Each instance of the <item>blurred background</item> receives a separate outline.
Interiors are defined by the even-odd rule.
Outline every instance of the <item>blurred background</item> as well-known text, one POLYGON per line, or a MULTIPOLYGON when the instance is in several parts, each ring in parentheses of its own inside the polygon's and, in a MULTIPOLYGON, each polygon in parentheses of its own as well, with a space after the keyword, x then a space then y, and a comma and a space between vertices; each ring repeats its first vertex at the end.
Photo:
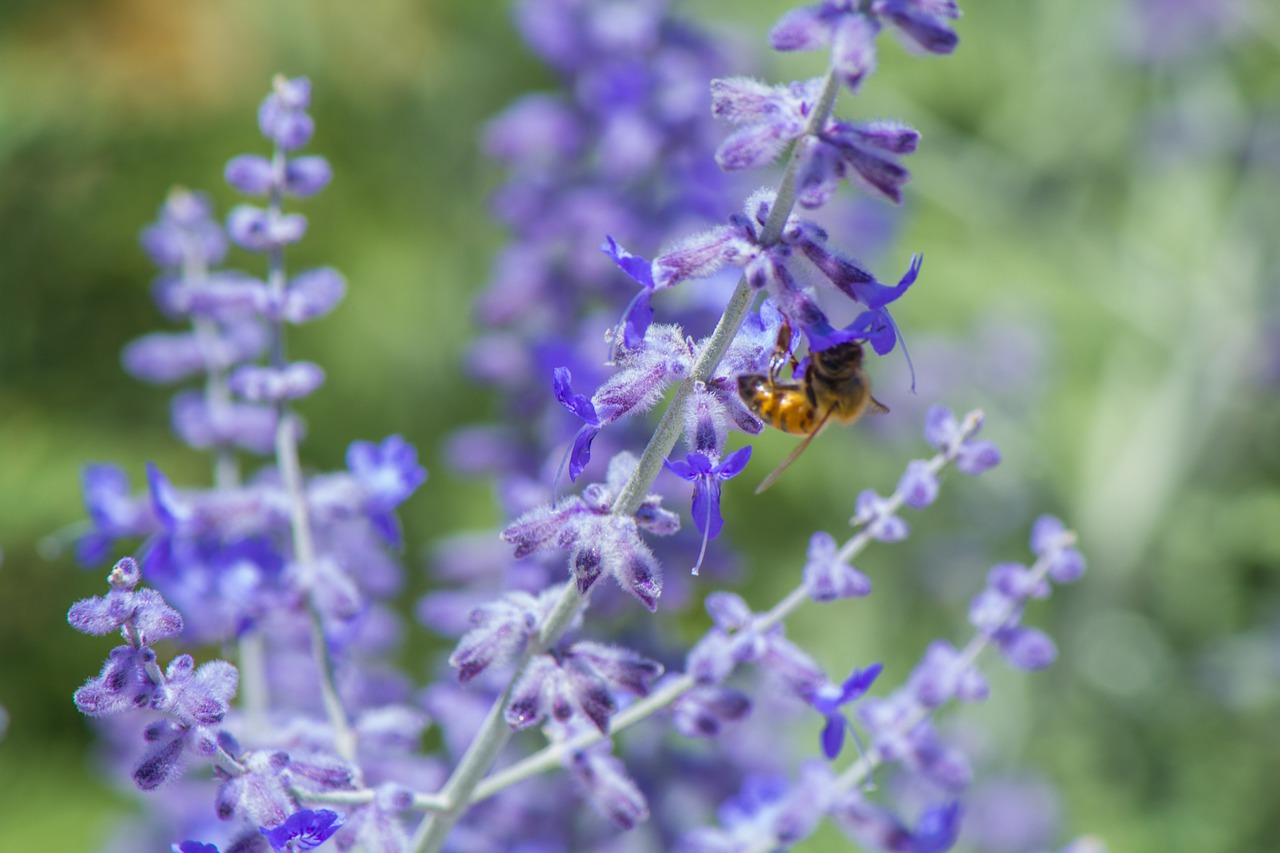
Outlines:
MULTIPOLYGON (((1015 853, 1091 831, 1120 853, 1280 850, 1280 688, 1280 302, 1276 292, 1280 218, 1280 7, 1264 0, 989 0, 965 4, 954 57, 917 59, 886 38, 879 72, 839 110, 852 118, 899 117, 924 134, 893 241, 875 254, 874 269, 894 281, 914 250, 926 254, 920 283, 895 311, 915 360, 920 392, 912 399, 898 354, 875 367, 878 394, 895 412, 886 420, 824 437, 764 498, 740 481, 726 489, 727 529, 748 556, 750 600, 764 603, 791 585, 810 531, 843 526, 859 489, 891 490, 905 460, 925 452, 916 428, 928 403, 984 409, 1005 464, 978 482, 953 474, 938 507, 915 517, 909 544, 871 551, 860 565, 878 584, 841 630, 810 620, 791 633, 835 668, 848 667, 851 648, 907 668, 930 638, 966 636, 965 607, 992 561, 1026 559, 1026 535, 1036 514, 1053 511, 1079 532, 1091 573, 1029 614, 1059 642, 1056 667, 1028 677, 991 660, 993 700, 943 717, 978 759, 974 810, 1023 808, 1042 823, 1030 828, 998 813, 988 822, 1005 833, 970 836, 967 849, 1015 853)), ((424 551, 445 534, 499 522, 487 485, 450 474, 441 453, 447 433, 501 408, 466 376, 460 357, 474 327, 467 311, 504 236, 487 218, 485 199, 501 175, 477 150, 482 123, 520 93, 555 83, 512 32, 504 4, 452 1, 174 3, 170 0, 12 0, 0 5, 0 715, 0 850, 92 851, 131 798, 95 774, 91 732, 69 699, 108 648, 66 627, 68 605, 103 590, 103 572, 78 569, 66 544, 83 515, 78 474, 87 461, 116 461, 139 482, 148 459, 182 482, 203 482, 209 465, 168 433, 168 393, 127 378, 117 357, 127 340, 165 325, 148 296, 153 270, 136 241, 173 184, 209 191, 222 212, 237 200, 220 178, 229 156, 263 150, 254 113, 275 72, 311 77, 318 134, 309 150, 332 160, 333 187, 301 207, 312 224, 291 265, 333 264, 347 275, 350 293, 337 313, 292 335, 293 352, 325 366, 327 386, 301 406, 310 426, 303 457, 313 469, 339 468, 348 442, 399 433, 416 445, 433 478, 403 511, 414 589, 426 588, 424 551)), ((789 2, 705 0, 678 4, 681 13, 754 49, 789 2)), ((812 76, 819 57, 763 58, 767 80, 812 76)), ((417 636, 405 659, 420 675, 432 642, 417 636)), ((769 435, 756 453, 779 460, 790 440, 769 435)), ((798 849, 848 849, 832 833, 798 849)))

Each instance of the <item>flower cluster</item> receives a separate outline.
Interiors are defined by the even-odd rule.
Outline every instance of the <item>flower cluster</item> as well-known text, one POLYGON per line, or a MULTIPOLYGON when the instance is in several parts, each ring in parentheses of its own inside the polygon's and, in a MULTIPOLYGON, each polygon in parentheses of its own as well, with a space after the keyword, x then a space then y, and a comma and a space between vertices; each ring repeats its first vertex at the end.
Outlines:
POLYGON ((919 253, 896 285, 883 284, 815 221, 792 211, 826 205, 844 180, 877 199, 901 203, 918 134, 895 121, 851 122, 833 114, 840 87, 858 93, 875 67, 876 36, 887 26, 927 53, 956 47, 951 0, 830 0, 785 14, 770 36, 777 50, 832 48, 825 76, 776 86, 737 76, 707 82, 722 59, 713 44, 649 0, 524 0, 516 14, 525 39, 562 77, 570 94, 527 96, 489 126, 485 147, 510 170, 493 208, 513 234, 478 305, 485 331, 467 367, 503 393, 509 421, 455 435, 452 455, 462 470, 493 472, 508 522, 499 535, 461 534, 436 549, 437 589, 420 601, 416 615, 431 630, 458 639, 438 680, 417 693, 388 663, 399 625, 386 601, 400 588, 398 508, 426 479, 413 448, 398 436, 350 445, 344 471, 303 475, 294 403, 323 386, 321 366, 287 359, 286 329, 327 315, 345 294, 343 276, 328 267, 287 274, 283 253, 306 234, 307 220, 284 202, 316 195, 333 177, 324 158, 300 153, 314 134, 307 80, 277 78, 257 117, 272 153, 232 158, 224 174, 231 187, 265 202, 236 206, 219 227, 204 196, 175 191, 142 242, 162 269, 155 296, 166 316, 190 322, 190 331, 149 335, 125 350, 128 369, 155 383, 203 376, 203 386, 174 398, 174 431, 213 458, 212 488, 185 488, 148 465, 145 494, 132 494, 125 471, 94 465, 84 475, 92 531, 81 540, 80 557, 96 563, 125 541, 140 540, 140 558, 119 561, 108 594, 72 606, 70 624, 91 635, 120 631, 126 640, 74 697, 86 715, 119 717, 139 727, 145 747, 130 769, 137 788, 163 797, 193 761, 213 766, 205 792, 222 831, 175 809, 168 830, 177 853, 250 853, 318 848, 385 851, 615 849, 614 834, 651 822, 654 848, 700 853, 790 848, 828 820, 871 849, 941 853, 957 841, 970 766, 931 723, 941 705, 987 698, 977 656, 990 645, 1021 670, 1047 667, 1057 652, 1049 636, 1021 622, 1026 605, 1084 572, 1071 532, 1046 516, 1032 530, 1033 565, 997 564, 969 610, 975 636, 961 649, 937 639, 907 676, 861 658, 830 674, 786 625, 799 609, 861 606, 873 583, 853 562, 866 547, 908 537, 901 509, 924 509, 937 499, 947 465, 976 476, 1001 462, 995 445, 976 438, 983 417, 930 409, 924 431, 936 454, 910 462, 891 495, 858 494, 848 538, 813 532, 787 594, 763 611, 734 591, 687 592, 731 567, 717 540, 727 526, 724 489, 752 460, 750 438, 772 424, 814 434, 873 406, 863 347, 883 357, 904 341, 889 309, 920 276, 919 253), (945 793, 909 819, 892 797, 869 797, 870 771, 890 763, 945 793), (751 193, 736 215, 725 173, 763 167, 790 150, 779 186, 751 193), (152 645, 161 639, 224 644, 238 664, 179 655, 162 671, 152 645), (687 647, 662 617, 700 599, 712 624, 687 647), (776 733, 794 725, 815 727, 811 762, 787 764, 776 733), (264 260, 263 275, 217 270, 231 244, 264 260), (675 559, 706 575, 664 583, 663 565, 675 559), (667 397, 666 411, 648 440, 642 415, 667 397), (766 406, 739 390, 748 377, 775 395, 766 406), (418 752, 419 735, 434 723, 439 750, 418 752), (242 475, 243 453, 271 457, 261 469, 242 475), (714 118, 736 127, 715 148, 714 118), (582 802, 603 820, 569 815, 582 802), (686 505, 699 545, 675 510, 686 505), (539 785, 518 784, 559 767, 539 785))

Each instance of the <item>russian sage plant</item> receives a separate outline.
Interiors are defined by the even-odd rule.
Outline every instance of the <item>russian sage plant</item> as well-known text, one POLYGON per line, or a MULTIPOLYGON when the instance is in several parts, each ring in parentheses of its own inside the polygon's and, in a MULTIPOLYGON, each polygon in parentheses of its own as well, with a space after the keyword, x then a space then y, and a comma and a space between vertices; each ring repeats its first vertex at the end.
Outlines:
POLYGON ((1024 607, 1085 570, 1072 533, 1046 515, 1030 531, 1031 564, 998 563, 970 604, 971 637, 934 640, 910 673, 887 672, 879 661, 849 660, 831 674, 784 631, 795 612, 871 594, 872 580, 853 565, 864 549, 908 536, 902 509, 922 510, 938 499, 946 467, 977 476, 1000 462, 999 450, 977 436, 984 418, 931 407, 922 428, 933 455, 908 462, 893 492, 850 494, 852 535, 816 532, 794 546, 790 591, 773 602, 752 602, 728 588, 739 560, 720 544, 722 483, 743 474, 770 413, 743 403, 738 377, 767 376, 817 408, 805 363, 835 347, 885 356, 906 344, 890 309, 923 275, 919 253, 896 284, 884 284, 801 209, 827 206, 844 182, 883 202, 900 203, 917 132, 893 121, 844 121, 833 112, 841 89, 855 95, 874 73, 878 36, 887 29, 921 52, 946 55, 958 45, 951 0, 831 0, 785 13, 769 34, 775 50, 827 50, 823 76, 775 85, 717 72, 728 52, 653 1, 525 0, 516 11, 525 40, 563 77, 564 93, 526 96, 489 126, 485 146, 509 171, 493 207, 513 235, 477 305, 484 332, 468 362, 505 400, 502 423, 470 427, 453 437, 451 456, 464 471, 492 473, 508 523, 502 531, 461 533, 436 548, 434 590, 416 605, 419 622, 457 644, 427 686, 393 668, 401 533, 395 511, 427 478, 412 447, 398 437, 352 443, 344 472, 303 473, 294 403, 324 384, 320 366, 287 358, 286 329, 329 314, 347 288, 335 269, 287 270, 284 250, 304 238, 307 221, 286 203, 321 191, 332 175, 323 157, 299 154, 313 136, 307 80, 277 78, 257 117, 270 151, 234 157, 225 170, 230 185, 261 203, 235 207, 220 226, 206 196, 176 189, 142 239, 161 271, 154 294, 164 314, 189 328, 146 336, 126 348, 125 366, 147 382, 199 381, 173 398, 173 429, 185 443, 211 454, 211 486, 182 487, 151 466, 140 494, 116 466, 90 466, 83 481, 92 530, 80 540, 80 560, 101 565, 126 543, 139 543, 110 570, 108 593, 70 608, 73 628, 125 638, 74 697, 84 714, 113 721, 109 735, 150 807, 112 848, 190 853, 302 850, 423 851, 671 850, 718 853, 791 849, 828 820, 866 849, 934 853, 957 843, 971 771, 964 755, 934 729, 937 708, 988 697, 978 658, 991 647, 1018 669, 1043 669, 1057 654, 1050 637, 1020 623, 1024 607), (931 793, 922 805, 879 794, 870 781, 879 766, 894 765, 931 793), (787 155, 778 186, 744 194, 734 175, 787 155), (779 731, 817 729, 808 760, 793 762, 779 750, 779 731), (161 659, 160 640, 223 650, 232 660, 161 659), (711 623, 690 642, 672 617, 701 603, 711 623), (261 260, 251 273, 223 270, 228 240, 261 260), (665 399, 665 409, 651 435, 641 415, 665 399))

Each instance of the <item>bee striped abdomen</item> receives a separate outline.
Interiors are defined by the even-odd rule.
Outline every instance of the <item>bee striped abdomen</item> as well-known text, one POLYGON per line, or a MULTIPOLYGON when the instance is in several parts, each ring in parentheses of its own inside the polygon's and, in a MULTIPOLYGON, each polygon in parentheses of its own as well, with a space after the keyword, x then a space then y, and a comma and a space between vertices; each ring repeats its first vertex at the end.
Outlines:
POLYGON ((790 434, 806 434, 812 431, 817 423, 817 412, 804 389, 798 385, 785 385, 773 383, 764 375, 748 375, 739 377, 739 393, 745 404, 770 426, 790 434))

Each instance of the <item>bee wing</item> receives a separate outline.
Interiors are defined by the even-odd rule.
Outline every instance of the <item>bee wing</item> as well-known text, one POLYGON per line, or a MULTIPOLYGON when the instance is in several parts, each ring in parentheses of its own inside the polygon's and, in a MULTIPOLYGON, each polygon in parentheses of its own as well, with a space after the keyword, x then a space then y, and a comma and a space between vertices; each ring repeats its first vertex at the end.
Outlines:
POLYGON ((890 411, 889 407, 872 397, 871 397, 865 411, 866 414, 888 414, 890 411))
POLYGON ((755 491, 755 494, 760 494, 774 484, 791 464, 802 454, 812 441, 824 429, 834 410, 829 409, 813 431, 808 434, 792 451, 760 484, 755 491))

